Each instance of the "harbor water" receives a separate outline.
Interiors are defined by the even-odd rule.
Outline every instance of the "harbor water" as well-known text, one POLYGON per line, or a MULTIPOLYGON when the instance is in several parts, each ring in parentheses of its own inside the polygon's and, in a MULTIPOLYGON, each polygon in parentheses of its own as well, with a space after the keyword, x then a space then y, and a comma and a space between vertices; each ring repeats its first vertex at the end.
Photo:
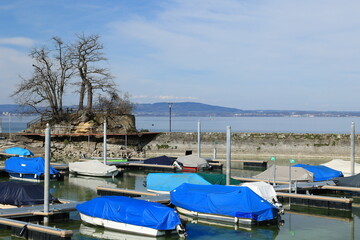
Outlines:
MULTIPOLYGON (((284 221, 282 225, 259 226, 251 228, 243 227, 231 227, 217 226, 207 223, 188 222, 187 227, 188 239, 202 240, 213 239, 257 239, 261 240, 266 239, 332 239, 336 240, 341 239, 350 239, 352 240, 360 238, 360 208, 354 206, 352 211, 346 211, 322 209, 317 208, 289 206, 285 202, 285 208, 287 209, 282 217, 284 221)), ((81 201, 85 201, 97 197, 96 186, 103 186, 133 189, 145 191, 144 183, 148 172, 130 170, 132 171, 126 171, 114 179, 110 178, 78 177, 71 176, 66 176, 64 181, 56 182, 51 182, 50 192, 57 198, 81 201)), ((70 230, 74 232, 72 239, 86 240, 101 239, 161 239, 165 240, 178 239, 177 235, 164 238, 152 238, 122 233, 88 225, 83 225, 77 212, 73 212, 69 220, 57 222, 50 222, 49 226, 70 230)), ((254 170, 249 170, 233 169, 232 175, 243 177, 248 177, 256 174, 260 171, 254 170)), ((4 230, 0 230, 0 239, 18 239, 10 236, 10 231, 4 230)), ((2 181, 10 180, 6 177, 0 179, 2 181)))

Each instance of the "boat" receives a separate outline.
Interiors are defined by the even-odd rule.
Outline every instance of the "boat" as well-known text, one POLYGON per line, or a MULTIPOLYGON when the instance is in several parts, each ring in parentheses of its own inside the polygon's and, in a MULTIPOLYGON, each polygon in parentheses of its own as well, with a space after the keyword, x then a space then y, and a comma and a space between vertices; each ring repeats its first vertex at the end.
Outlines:
POLYGON ((159 193, 164 194, 169 194, 169 192, 184 183, 200 184, 205 185, 211 185, 211 183, 210 183, 200 176, 195 173, 149 173, 146 179, 146 183, 147 191, 159 193))
MULTIPOLYGON (((252 178, 270 182, 274 180, 274 172, 276 173, 275 180, 278 181, 285 181, 289 182, 290 180, 289 170, 290 166, 284 166, 276 165, 276 170, 277 171, 273 171, 275 166, 273 165, 266 170, 256 175, 252 176, 252 178)), ((292 181, 303 182, 313 182, 314 177, 312 172, 309 171, 303 168, 295 168, 291 167, 291 179, 292 181)))
POLYGON ((333 180, 336 185, 339 186, 349 187, 360 188, 360 173, 352 176, 344 177, 334 178, 333 180))
POLYGON ((16 155, 22 157, 28 156, 26 157, 34 156, 34 155, 30 150, 18 147, 10 147, 12 148, 5 149, 3 152, 10 155, 16 155))
POLYGON ((272 204, 279 209, 280 214, 284 214, 284 211, 283 206, 278 199, 277 196, 276 192, 273 186, 265 182, 244 182, 246 183, 242 183, 241 186, 248 187, 258 195, 266 200, 272 204))
POLYGON ((230 222, 247 225, 253 225, 263 223, 278 223, 280 217, 278 208, 258 195, 248 187, 236 186, 210 185, 199 185, 184 183, 170 192, 170 201, 176 208, 179 213, 189 216, 195 216, 198 218, 210 219, 216 221, 230 222))
MULTIPOLYGON (((9 181, 7 182, 0 182, 0 208, 12 208, 44 204, 44 190, 43 186, 35 183, 19 181, 9 181)), ((61 203, 50 194, 49 195, 49 204, 56 203, 61 203)))
MULTIPOLYGON (((331 168, 338 171, 341 171, 345 177, 351 176, 351 165, 352 165, 351 161, 348 161, 340 159, 334 159, 321 165, 331 168)), ((360 164, 355 162, 354 165, 354 172, 355 174, 359 174, 360 172, 360 164)))
POLYGON ((164 155, 165 156, 161 156, 152 158, 145 159, 143 162, 144 164, 148 164, 150 168, 151 166, 152 165, 158 165, 171 166, 175 166, 177 170, 182 170, 182 164, 178 164, 180 163, 175 159, 164 155))
POLYGON ((341 171, 338 171, 328 167, 322 165, 318 165, 300 164, 295 164, 297 165, 293 165, 292 168, 302 168, 308 171, 313 173, 313 181, 317 182, 320 181, 324 181, 339 177, 343 177, 343 175, 341 171))
MULTIPOLYGON (((36 181, 36 182, 44 180, 44 164, 45 160, 41 157, 32 158, 24 157, 9 157, 5 162, 5 171, 9 173, 10 177, 11 178, 19 180, 32 181, 36 181)), ((50 180, 60 180, 64 177, 57 170, 50 166, 49 170, 49 174, 50 180)))
POLYGON ((116 176, 119 172, 119 170, 114 166, 109 166, 104 164, 97 160, 88 160, 86 161, 82 161, 69 163, 69 172, 73 174, 74 174, 99 177, 112 177, 116 176))
MULTIPOLYGON (((212 184, 221 185, 226 185, 226 178, 227 178, 225 174, 213 173, 207 173, 201 172, 196 174, 203 178, 207 181, 212 184)), ((230 185, 238 185, 242 183, 241 181, 235 179, 230 177, 230 185)))
POLYGON ((173 209, 157 203, 121 196, 105 196, 101 197, 98 197, 77 205, 76 207, 80 214, 81 220, 86 223, 123 232, 129 232, 141 235, 152 236, 160 236, 174 234, 178 233, 182 237, 186 236, 185 230, 181 223, 178 213, 173 209))
POLYGON ((80 235, 85 237, 85 239, 96 239, 117 240, 163 240, 170 239, 166 236, 157 237, 149 236, 142 236, 138 234, 134 234, 112 230, 104 228, 97 228, 90 226, 84 225, 86 224, 81 223, 80 226, 79 231, 80 235))
POLYGON ((177 161, 182 164, 182 170, 185 171, 193 172, 197 172, 204 169, 210 169, 210 166, 208 162, 203 158, 193 155, 185 155, 187 156, 182 156, 177 158, 177 161))
MULTIPOLYGON (((222 174, 195 173, 148 173, 146 181, 146 186, 148 191, 153 192, 165 194, 169 194, 169 192, 184 183, 198 184, 205 185, 215 184, 220 185, 226 185, 226 175, 222 174)), ((237 185, 241 183, 241 181, 236 180, 231 177, 230 182, 231 185, 237 185)))

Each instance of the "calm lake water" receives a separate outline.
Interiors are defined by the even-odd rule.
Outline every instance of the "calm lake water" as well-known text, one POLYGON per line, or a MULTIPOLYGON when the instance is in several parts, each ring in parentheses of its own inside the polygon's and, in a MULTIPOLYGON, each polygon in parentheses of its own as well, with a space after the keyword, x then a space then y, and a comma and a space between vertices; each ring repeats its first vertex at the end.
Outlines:
MULTIPOLYGON (((201 131, 206 132, 225 132, 227 126, 231 126, 231 130, 234 132, 263 132, 304 133, 328 133, 343 134, 350 133, 351 126, 351 122, 360 127, 360 117, 295 117, 210 117, 172 117, 171 122, 171 130, 174 132, 198 132, 198 120, 201 124, 201 131)), ((168 117, 150 117, 136 116, 136 126, 137 130, 146 129, 153 132, 168 132, 170 127, 170 122, 168 117)), ((17 132, 26 128, 27 123, 37 117, 33 116, 20 117, 12 116, 10 120, 7 116, 0 116, 2 123, 2 132, 17 132)))
MULTIPOLYGON (((202 240, 213 239, 257 239, 261 240, 266 239, 326 239, 342 240, 349 239, 360 239, 360 209, 355 207, 353 208, 352 212, 344 211, 333 211, 304 207, 302 208, 286 205, 287 212, 282 216, 284 223, 282 226, 267 226, 255 227, 252 229, 241 228, 237 229, 233 228, 218 227, 205 224, 187 223, 188 239, 202 240)), ((51 192, 55 197, 66 199, 84 201, 91 199, 97 196, 96 191, 96 186, 103 186, 145 190, 143 183, 146 178, 147 172, 139 171, 128 171, 113 180, 111 179, 67 176, 63 182, 51 182, 51 192)), ((72 239, 86 240, 99 239, 157 239, 155 238, 145 238, 125 234, 87 225, 83 225, 77 213, 73 213, 70 220, 50 223, 51 226, 75 231, 72 239)), ((255 175, 259 171, 240 170, 233 170, 233 175, 240 176, 244 176, 255 175)), ((0 239, 18 239, 10 236, 10 232, 3 229, 0 233, 0 239)), ((177 236, 163 238, 157 238, 162 240, 178 239, 177 236)), ((0 181, 7 181, 9 178, 2 178, 0 181)))
MULTIPOLYGON (((176 132, 198 132, 198 120, 201 124, 201 131, 206 132, 226 132, 226 127, 231 125, 231 132, 260 132, 269 133, 273 132, 294 133, 330 133, 343 134, 350 133, 352 121, 355 125, 360 126, 360 118, 352 117, 319 117, 315 118, 305 117, 211 117, 172 117, 171 122, 171 131, 176 132)), ((153 132, 168 132, 170 127, 170 122, 168 117, 136 117, 136 126, 138 130, 142 129, 146 129, 153 132)))

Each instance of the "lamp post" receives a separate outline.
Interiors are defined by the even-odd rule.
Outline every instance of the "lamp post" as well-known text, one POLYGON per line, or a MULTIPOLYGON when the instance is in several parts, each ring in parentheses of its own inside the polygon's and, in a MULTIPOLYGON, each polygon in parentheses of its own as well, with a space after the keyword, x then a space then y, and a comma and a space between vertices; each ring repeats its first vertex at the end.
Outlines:
POLYGON ((171 114, 172 104, 174 103, 170 102, 168 103, 169 109, 169 132, 171 132, 171 114))
POLYGON ((289 162, 289 193, 293 192, 292 191, 292 183, 291 168, 292 164, 296 162, 296 160, 294 159, 290 159, 289 162))

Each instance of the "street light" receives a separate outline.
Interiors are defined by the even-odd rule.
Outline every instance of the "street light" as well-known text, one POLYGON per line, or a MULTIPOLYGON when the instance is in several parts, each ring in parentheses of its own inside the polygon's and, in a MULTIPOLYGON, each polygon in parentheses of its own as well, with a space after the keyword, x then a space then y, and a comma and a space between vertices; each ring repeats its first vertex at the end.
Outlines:
POLYGON ((172 104, 174 103, 170 102, 168 103, 169 109, 169 132, 171 132, 171 114, 172 104))
POLYGON ((289 193, 293 192, 292 191, 292 183, 291 168, 292 164, 296 162, 296 160, 294 159, 290 159, 289 162, 289 193))

